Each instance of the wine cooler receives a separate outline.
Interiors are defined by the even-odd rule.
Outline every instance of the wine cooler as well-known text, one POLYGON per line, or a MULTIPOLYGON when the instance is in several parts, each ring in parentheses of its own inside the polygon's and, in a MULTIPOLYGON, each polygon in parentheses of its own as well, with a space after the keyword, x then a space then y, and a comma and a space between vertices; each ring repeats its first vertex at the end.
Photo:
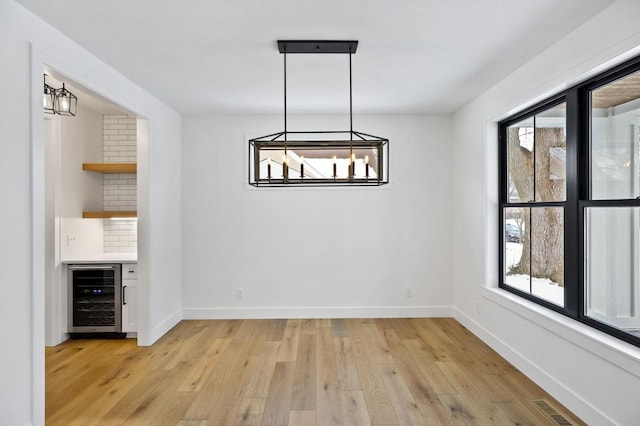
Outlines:
POLYGON ((94 333, 109 334, 113 337, 118 337, 121 332, 121 264, 74 264, 68 266, 68 292, 69 332, 72 337, 92 337, 84 335, 94 333))

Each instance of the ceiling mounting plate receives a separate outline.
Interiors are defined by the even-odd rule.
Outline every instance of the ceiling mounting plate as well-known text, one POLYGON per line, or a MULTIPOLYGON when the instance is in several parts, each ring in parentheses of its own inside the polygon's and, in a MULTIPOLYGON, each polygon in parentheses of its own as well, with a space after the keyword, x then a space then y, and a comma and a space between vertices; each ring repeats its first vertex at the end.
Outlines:
POLYGON ((357 49, 358 41, 356 40, 278 40, 278 44, 279 52, 288 54, 295 53, 302 53, 313 54, 318 53, 341 54, 355 54, 357 49))

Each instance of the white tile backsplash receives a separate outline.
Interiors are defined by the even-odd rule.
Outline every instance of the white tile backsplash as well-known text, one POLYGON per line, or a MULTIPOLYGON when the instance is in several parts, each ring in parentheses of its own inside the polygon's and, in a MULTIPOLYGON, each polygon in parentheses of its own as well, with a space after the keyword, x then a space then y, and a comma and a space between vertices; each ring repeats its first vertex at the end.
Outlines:
POLYGON ((104 219, 104 252, 137 252, 137 221, 133 220, 119 220, 115 221, 110 219, 104 219))
MULTIPOLYGON (((137 162, 136 117, 124 115, 103 115, 103 162, 121 162, 132 163, 137 162)), ((128 211, 137 210, 137 174, 104 174, 104 194, 103 195, 104 209, 108 211, 128 211)), ((137 220, 117 220, 105 219, 103 228, 104 240, 104 252, 137 252, 137 220)))

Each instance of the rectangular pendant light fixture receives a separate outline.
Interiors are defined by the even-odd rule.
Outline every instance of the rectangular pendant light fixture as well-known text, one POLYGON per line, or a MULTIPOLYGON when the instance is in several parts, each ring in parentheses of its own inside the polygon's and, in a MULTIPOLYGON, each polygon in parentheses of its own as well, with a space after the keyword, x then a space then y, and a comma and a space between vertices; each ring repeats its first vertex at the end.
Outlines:
POLYGON ((284 55, 284 131, 267 135, 249 140, 249 184, 260 187, 289 186, 379 186, 389 182, 389 139, 353 130, 352 85, 352 56, 356 51, 359 41, 351 40, 278 40, 278 51, 284 55), (349 73, 350 130, 289 131, 287 127, 287 67, 286 58, 288 54, 349 54, 349 73))

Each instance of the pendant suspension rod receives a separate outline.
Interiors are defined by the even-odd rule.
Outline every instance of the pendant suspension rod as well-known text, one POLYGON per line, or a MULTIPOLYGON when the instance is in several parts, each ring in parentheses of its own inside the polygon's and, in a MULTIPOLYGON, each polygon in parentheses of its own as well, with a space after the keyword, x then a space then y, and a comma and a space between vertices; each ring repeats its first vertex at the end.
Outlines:
POLYGON ((350 163, 349 178, 350 180, 354 179, 355 175, 355 158, 353 150, 353 128, 352 105, 352 51, 349 47, 349 92, 350 114, 349 112, 350 120, 350 137, 351 145, 350 143, 349 165, 350 163))
POLYGON ((288 181, 288 164, 287 141, 287 86, 286 81, 287 61, 286 63, 287 55, 285 47, 284 56, 284 118, 284 153, 282 161, 283 179, 284 183, 288 181))
POLYGON ((352 52, 350 47, 349 52, 349 88, 350 92, 349 96, 350 108, 350 131, 352 134, 353 130, 353 126, 352 107, 352 52))
POLYGON ((286 46, 283 53, 284 57, 284 136, 285 142, 287 139, 287 59, 286 46))

